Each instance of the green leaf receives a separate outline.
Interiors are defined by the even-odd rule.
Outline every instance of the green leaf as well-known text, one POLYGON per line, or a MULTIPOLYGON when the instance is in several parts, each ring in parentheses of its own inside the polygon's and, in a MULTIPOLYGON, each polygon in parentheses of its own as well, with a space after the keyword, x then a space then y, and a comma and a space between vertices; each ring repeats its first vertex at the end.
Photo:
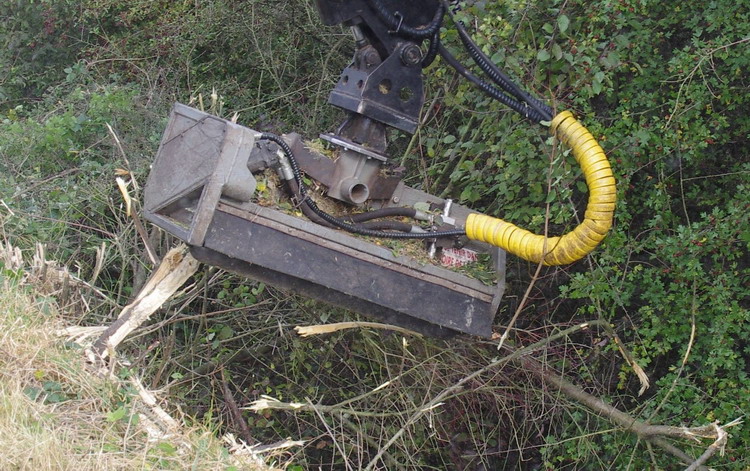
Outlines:
POLYGON ((557 191, 555 189, 551 189, 545 201, 546 204, 552 203, 556 199, 557 195, 557 191))
POLYGON ((175 454, 177 450, 176 446, 175 446, 170 443, 166 442, 162 442, 158 444, 157 443, 156 448, 162 452, 168 455, 173 455, 175 454))
POLYGON ((561 59, 563 55, 562 50, 559 44, 555 43, 552 47, 552 51, 551 51, 556 60, 560 60, 561 59))
POLYGON ((52 404, 61 403, 67 401, 68 399, 66 395, 62 393, 58 392, 54 392, 49 394, 44 398, 44 404, 52 404))
POLYGON ((592 90, 594 95, 598 95, 602 91, 603 87, 601 82, 594 80, 592 83, 592 90))
POLYGON ((564 33, 568 28, 570 24, 570 20, 567 16, 563 14, 558 17, 557 20, 558 27, 561 33, 564 33))
POLYGON ((127 411, 124 407, 120 407, 114 411, 107 414, 107 421, 110 422, 116 422, 121 420, 126 416, 127 412, 127 411))
POLYGON ((549 60, 551 56, 549 52, 546 50, 542 49, 538 51, 537 58, 538 60, 543 62, 549 60))
POLYGON ((43 391, 39 388, 31 386, 27 386, 29 387, 24 388, 23 392, 30 400, 35 401, 38 399, 42 392, 43 391))
POLYGON ((226 340, 231 338, 234 336, 234 332, 232 328, 228 326, 224 325, 219 331, 218 334, 218 338, 221 340, 226 340))

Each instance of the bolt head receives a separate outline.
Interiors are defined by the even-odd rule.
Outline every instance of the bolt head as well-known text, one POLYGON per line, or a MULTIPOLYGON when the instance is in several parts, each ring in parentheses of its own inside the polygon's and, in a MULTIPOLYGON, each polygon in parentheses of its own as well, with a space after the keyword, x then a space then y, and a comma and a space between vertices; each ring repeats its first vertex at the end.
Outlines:
POLYGON ((379 53, 375 50, 374 49, 370 49, 365 53, 365 57, 364 57, 367 68, 378 64, 382 61, 381 60, 379 53))
POLYGON ((404 46, 401 53, 401 58, 404 64, 408 66, 412 66, 416 65, 420 63, 422 59, 422 53, 420 49, 417 45, 413 44, 409 44, 404 46))

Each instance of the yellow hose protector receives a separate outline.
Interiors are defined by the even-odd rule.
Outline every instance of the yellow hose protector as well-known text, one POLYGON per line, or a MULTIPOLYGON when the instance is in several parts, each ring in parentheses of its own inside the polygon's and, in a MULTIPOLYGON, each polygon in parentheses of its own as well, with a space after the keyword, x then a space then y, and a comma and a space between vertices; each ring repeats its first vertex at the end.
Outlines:
POLYGON ((616 200, 615 180, 611 168, 604 151, 587 129, 581 125, 569 111, 564 111, 555 116, 551 123, 551 131, 565 144, 571 148, 573 155, 583 171, 590 195, 583 222, 572 231, 560 237, 546 237, 534 234, 504 220, 477 213, 469 214, 466 223, 466 233, 469 239, 485 242, 505 250, 526 260, 547 265, 562 265, 574 262, 582 258, 592 251, 605 237, 612 224, 616 200))

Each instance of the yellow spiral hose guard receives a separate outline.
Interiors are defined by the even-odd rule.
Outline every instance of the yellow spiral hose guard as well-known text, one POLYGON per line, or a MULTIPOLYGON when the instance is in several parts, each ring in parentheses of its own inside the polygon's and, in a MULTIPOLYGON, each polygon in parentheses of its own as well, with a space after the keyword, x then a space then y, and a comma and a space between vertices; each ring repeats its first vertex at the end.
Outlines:
POLYGON ((477 213, 469 214, 466 223, 466 233, 469 239, 485 242, 532 262, 541 262, 546 265, 563 265, 577 261, 592 251, 605 237, 612 224, 616 200, 615 180, 609 163, 603 150, 588 130, 567 110, 556 115, 550 124, 551 132, 572 150, 573 155, 581 167, 590 193, 588 203, 583 222, 572 231, 560 237, 546 237, 534 234, 504 220, 477 213))

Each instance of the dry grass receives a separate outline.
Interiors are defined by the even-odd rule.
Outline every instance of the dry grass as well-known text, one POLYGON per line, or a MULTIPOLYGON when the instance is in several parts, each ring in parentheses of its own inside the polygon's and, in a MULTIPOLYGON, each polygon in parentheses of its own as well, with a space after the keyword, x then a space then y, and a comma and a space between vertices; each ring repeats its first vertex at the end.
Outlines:
POLYGON ((207 470, 244 469, 261 469, 229 453, 211 430, 197 428, 162 441, 150 441, 137 415, 129 412, 135 396, 118 382, 104 379, 92 373, 76 345, 68 345, 54 333, 62 326, 54 308, 21 283, 0 273, 0 391, 0 470, 48 470, 193 469, 207 470))

